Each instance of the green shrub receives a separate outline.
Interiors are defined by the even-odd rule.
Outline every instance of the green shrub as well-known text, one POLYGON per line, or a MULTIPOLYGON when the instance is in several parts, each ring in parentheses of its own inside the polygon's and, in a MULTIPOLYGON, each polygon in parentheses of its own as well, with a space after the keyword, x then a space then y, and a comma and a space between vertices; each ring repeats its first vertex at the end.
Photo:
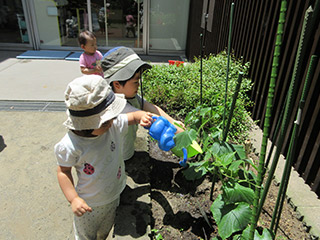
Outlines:
MULTIPOLYGON (((174 65, 155 65, 148 71, 144 73, 143 82, 145 97, 147 100, 159 106, 170 115, 178 119, 183 120, 186 116, 200 105, 200 59, 196 58, 194 62, 178 67, 174 65)), ((225 85, 226 79, 227 57, 226 52, 215 55, 210 55, 202 60, 203 69, 202 80, 202 100, 203 104, 200 108, 211 107, 217 117, 212 120, 211 126, 221 127, 224 111, 225 85)), ((248 114, 246 109, 251 103, 246 93, 251 89, 251 82, 248 78, 244 77, 242 82, 229 132, 229 137, 234 140, 238 139, 244 136, 248 129, 248 114)), ((242 65, 240 61, 232 57, 230 62, 227 98, 227 107, 225 120, 227 120, 234 92, 237 82, 239 72, 242 71, 245 77, 248 73, 249 63, 242 65)))

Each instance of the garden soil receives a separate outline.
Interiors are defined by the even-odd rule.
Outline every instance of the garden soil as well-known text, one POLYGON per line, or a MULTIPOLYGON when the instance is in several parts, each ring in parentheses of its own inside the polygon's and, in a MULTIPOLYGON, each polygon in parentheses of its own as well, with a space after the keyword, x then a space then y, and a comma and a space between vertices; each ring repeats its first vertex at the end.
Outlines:
MULTIPOLYGON (((155 141, 151 141, 149 150, 152 168, 151 175, 152 222, 152 226, 154 237, 159 233, 165 239, 182 239, 186 240, 203 239, 211 239, 219 233, 211 214, 210 207, 213 203, 210 199, 210 193, 212 184, 210 179, 206 177, 196 181, 187 181, 183 175, 181 167, 178 162, 180 160, 169 152, 160 151, 155 141)), ((299 220, 298 215, 286 200, 285 202, 276 239, 282 239, 303 240, 312 239, 302 221, 299 220)), ((275 183, 271 185, 258 225, 266 228, 270 226, 271 218, 278 191, 278 187, 275 183)), ((216 183, 212 195, 213 200, 218 196, 220 185, 216 183)), ((250 157, 254 161, 258 161, 258 155, 251 153, 250 157)))

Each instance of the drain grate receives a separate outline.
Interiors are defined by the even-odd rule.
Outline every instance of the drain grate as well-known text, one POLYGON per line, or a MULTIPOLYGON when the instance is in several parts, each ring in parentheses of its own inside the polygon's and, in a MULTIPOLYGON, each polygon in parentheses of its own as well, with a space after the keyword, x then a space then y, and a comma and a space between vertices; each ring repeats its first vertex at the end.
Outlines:
POLYGON ((33 111, 54 112, 58 112, 65 111, 66 107, 64 102, 55 102, 35 101, 8 101, 2 100, 4 101, 0 101, 0 111, 33 111))

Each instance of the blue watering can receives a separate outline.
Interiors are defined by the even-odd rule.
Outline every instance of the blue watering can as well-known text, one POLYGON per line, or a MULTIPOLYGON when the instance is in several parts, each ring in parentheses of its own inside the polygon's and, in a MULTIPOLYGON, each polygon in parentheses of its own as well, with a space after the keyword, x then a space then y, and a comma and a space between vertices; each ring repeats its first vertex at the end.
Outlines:
POLYGON ((177 129, 174 125, 170 123, 167 119, 161 116, 158 117, 154 116, 152 117, 154 121, 150 127, 149 130, 149 135, 153 138, 158 141, 158 145, 161 150, 166 151, 172 150, 173 153, 179 157, 183 157, 183 160, 178 163, 183 167, 184 167, 188 166, 186 162, 188 157, 192 157, 198 153, 202 153, 202 151, 199 145, 194 141, 192 143, 187 149, 183 147, 180 151, 176 149, 174 140, 173 138, 177 129))

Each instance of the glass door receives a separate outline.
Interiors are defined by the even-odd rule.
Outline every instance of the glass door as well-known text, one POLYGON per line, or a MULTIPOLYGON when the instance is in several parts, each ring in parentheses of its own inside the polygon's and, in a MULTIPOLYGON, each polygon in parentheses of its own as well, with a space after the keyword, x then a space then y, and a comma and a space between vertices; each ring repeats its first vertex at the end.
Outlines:
POLYGON ((41 48, 56 47, 64 46, 73 47, 79 47, 77 38, 80 31, 88 28, 87 0, 70 1, 64 0, 34 0, 34 6, 35 18, 37 25, 37 29, 41 48))
POLYGON ((0 32, 1 30, 0 39, 0 43, 29 43, 29 34, 27 29, 27 25, 23 9, 22 1, 20 0, 13 1, 9 0, 2 0, 0 3, 0 32))
POLYGON ((149 50, 184 51, 186 46, 187 33, 189 10, 190 0, 150 0, 150 15, 149 38, 149 50))
POLYGON ((114 0, 91 0, 92 31, 94 32, 97 37, 98 46, 105 47, 126 46, 132 48, 142 48, 142 40, 143 28, 141 20, 143 16, 143 0, 128 0, 124 1, 114 0))
POLYGON ((76 1, 58 0, 33 0, 35 16, 39 38, 41 48, 57 48, 61 46, 70 47, 79 47, 77 36, 82 30, 90 30, 94 32, 97 38, 98 48, 108 48, 118 46, 125 46, 133 48, 142 48, 142 44, 143 26, 141 20, 143 16, 143 0, 127 0, 123 1, 115 0, 80 0, 76 1))

